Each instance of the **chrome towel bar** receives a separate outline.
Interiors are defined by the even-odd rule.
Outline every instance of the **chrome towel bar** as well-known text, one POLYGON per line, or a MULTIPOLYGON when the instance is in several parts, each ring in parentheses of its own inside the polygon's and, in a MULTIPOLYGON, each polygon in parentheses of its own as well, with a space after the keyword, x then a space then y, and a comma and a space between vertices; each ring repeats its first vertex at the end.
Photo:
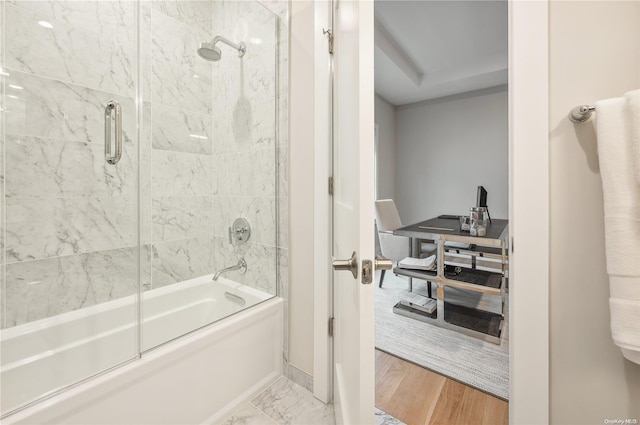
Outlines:
POLYGON ((568 117, 571 122, 576 123, 582 123, 588 120, 596 109, 595 106, 581 105, 571 110, 568 117))

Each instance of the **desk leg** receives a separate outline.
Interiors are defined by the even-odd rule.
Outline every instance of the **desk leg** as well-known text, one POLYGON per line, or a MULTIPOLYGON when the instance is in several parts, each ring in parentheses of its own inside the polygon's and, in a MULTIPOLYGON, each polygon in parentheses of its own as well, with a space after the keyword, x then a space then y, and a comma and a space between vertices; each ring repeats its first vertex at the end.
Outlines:
POLYGON ((507 285, 506 277, 506 273, 505 266, 507 253, 506 248, 504 240, 501 247, 502 263, 502 279, 501 290, 502 312, 502 317, 504 321, 505 316, 506 294, 506 283, 507 285))
POLYGON ((444 323, 444 287, 439 284, 437 286, 437 321, 443 323, 444 323))
MULTIPOLYGON (((437 318, 438 322, 443 323, 445 322, 445 310, 444 306, 445 300, 445 290, 444 286, 438 281, 437 290, 437 318)), ((442 279, 444 276, 444 240, 442 234, 437 241, 437 276, 442 279)))
MULTIPOLYGON (((410 237, 409 239, 410 247, 410 253, 411 257, 419 258, 420 248, 420 240, 417 238, 410 237)), ((409 292, 413 292, 413 278, 409 277, 409 292)))

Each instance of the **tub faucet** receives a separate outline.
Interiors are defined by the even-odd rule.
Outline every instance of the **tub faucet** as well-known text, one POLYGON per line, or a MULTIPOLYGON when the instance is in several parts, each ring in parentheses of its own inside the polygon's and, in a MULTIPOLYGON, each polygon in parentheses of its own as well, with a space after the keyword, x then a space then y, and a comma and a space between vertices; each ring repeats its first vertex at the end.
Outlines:
POLYGON ((247 270, 247 265, 246 261, 242 258, 240 258, 237 264, 223 269, 216 272, 212 280, 215 281, 224 273, 233 271, 240 270, 240 273, 245 273, 247 270))

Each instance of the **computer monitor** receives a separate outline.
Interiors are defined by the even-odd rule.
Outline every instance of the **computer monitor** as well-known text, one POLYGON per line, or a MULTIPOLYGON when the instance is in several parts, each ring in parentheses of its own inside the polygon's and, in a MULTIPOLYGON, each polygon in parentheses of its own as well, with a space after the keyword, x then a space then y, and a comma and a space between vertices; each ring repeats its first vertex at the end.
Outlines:
POLYGON ((476 206, 479 207, 488 207, 487 202, 487 192, 483 186, 478 186, 477 191, 477 202, 476 206))

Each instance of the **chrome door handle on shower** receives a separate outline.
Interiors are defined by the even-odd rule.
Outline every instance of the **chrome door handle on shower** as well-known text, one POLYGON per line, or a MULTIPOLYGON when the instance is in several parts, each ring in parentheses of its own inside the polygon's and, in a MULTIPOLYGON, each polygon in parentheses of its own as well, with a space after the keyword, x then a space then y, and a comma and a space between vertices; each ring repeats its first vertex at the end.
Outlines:
POLYGON ((121 107, 118 102, 112 100, 107 103, 105 110, 105 158, 108 163, 114 165, 118 163, 122 155, 122 126, 121 107), (111 128, 112 114, 115 113, 115 154, 111 155, 111 128))

